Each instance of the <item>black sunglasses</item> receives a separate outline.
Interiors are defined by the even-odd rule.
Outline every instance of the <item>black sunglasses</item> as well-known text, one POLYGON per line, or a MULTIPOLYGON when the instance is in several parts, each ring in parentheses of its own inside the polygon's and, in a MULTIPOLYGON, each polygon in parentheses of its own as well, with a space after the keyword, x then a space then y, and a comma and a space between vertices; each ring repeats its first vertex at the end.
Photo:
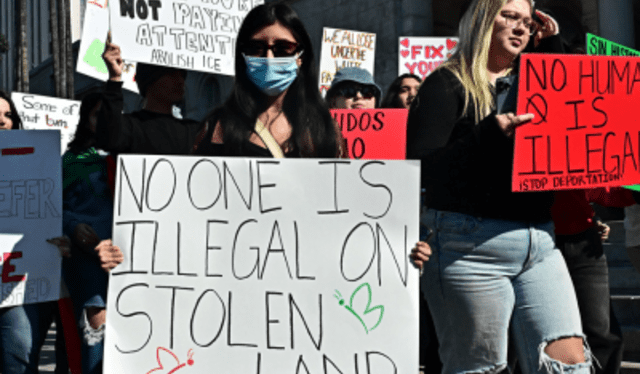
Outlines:
POLYGON ((271 45, 264 41, 256 40, 251 40, 242 44, 242 51, 245 55, 255 57, 266 57, 268 49, 273 52, 274 57, 291 57, 301 50, 301 46, 297 43, 293 42, 280 40, 271 45))
POLYGON ((376 96, 377 90, 375 86, 367 85, 352 84, 337 88, 337 96, 343 96, 346 98, 355 98, 359 91, 364 98, 369 99, 376 96))

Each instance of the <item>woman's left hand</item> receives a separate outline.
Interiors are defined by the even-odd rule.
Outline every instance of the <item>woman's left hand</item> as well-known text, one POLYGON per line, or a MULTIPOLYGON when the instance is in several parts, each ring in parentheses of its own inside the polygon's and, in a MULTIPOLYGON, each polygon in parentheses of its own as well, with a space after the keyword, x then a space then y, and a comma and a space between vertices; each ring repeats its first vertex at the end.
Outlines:
POLYGON ((427 262, 432 253, 431 248, 428 243, 420 241, 415 246, 412 250, 410 256, 411 259, 418 268, 422 271, 425 262, 427 262))
POLYGON ((534 38, 534 46, 537 47, 541 40, 550 36, 559 34, 559 26, 556 20, 547 14, 536 9, 535 13, 543 22, 542 24, 538 24, 539 27, 533 36, 534 38))

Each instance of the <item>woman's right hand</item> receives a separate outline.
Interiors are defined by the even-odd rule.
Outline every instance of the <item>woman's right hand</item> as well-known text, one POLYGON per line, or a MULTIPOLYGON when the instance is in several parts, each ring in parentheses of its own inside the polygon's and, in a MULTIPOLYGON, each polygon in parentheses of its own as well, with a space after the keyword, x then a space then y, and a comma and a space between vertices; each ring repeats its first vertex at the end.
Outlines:
POLYGON ((95 250, 99 258, 101 266, 104 271, 108 273, 119 264, 123 262, 124 257, 122 252, 118 246, 114 246, 111 239, 101 241, 96 247, 95 250))
POLYGON ((495 116, 498 125, 502 132, 508 137, 513 138, 516 128, 520 126, 528 123, 535 117, 534 114, 528 113, 517 116, 512 113, 508 113, 504 114, 499 114, 495 116))

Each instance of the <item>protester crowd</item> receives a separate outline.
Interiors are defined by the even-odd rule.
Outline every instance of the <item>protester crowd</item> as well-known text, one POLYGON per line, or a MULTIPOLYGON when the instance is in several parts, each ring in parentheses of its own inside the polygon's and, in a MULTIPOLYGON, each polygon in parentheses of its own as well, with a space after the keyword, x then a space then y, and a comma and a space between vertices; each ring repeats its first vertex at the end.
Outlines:
MULTIPOLYGON (((517 74, 520 54, 524 51, 571 53, 575 44, 551 15, 533 8, 533 0, 473 0, 460 22, 458 48, 451 58, 423 81, 412 73, 399 76, 384 93, 368 71, 353 67, 338 70, 324 100, 320 94, 311 40, 300 18, 289 6, 280 3, 260 5, 248 13, 239 31, 235 56, 235 80, 229 97, 201 122, 174 118, 171 107, 184 99, 186 71, 140 63, 135 77, 145 105, 140 111, 123 115, 122 75, 123 63, 119 46, 108 42, 103 56, 110 75, 103 91, 84 97, 76 135, 63 156, 63 237, 50 240, 63 251, 63 279, 69 290, 81 340, 82 373, 101 373, 109 271, 123 261, 123 252, 110 240, 113 209, 115 162, 117 154, 134 154, 318 158, 345 157, 343 135, 328 109, 404 108, 410 111, 407 126, 407 158, 422 162, 421 186, 424 191, 423 233, 410 256, 421 273, 421 289, 425 297, 421 343, 431 358, 421 363, 426 373, 497 372, 519 370, 525 373, 618 373, 621 367, 622 337, 610 307, 607 263, 602 247, 610 228, 597 220, 589 202, 605 204, 613 198, 626 207, 625 229, 636 234, 627 235, 629 256, 640 272, 640 210, 638 194, 619 188, 613 190, 511 193, 515 128, 529 124, 534 114, 498 113, 495 102, 497 79, 517 74)), ((56 305, 51 302, 0 309, 0 354, 3 374, 37 373, 39 350, 56 305)), ((19 130, 21 121, 9 95, 0 92, 0 129, 19 130)))

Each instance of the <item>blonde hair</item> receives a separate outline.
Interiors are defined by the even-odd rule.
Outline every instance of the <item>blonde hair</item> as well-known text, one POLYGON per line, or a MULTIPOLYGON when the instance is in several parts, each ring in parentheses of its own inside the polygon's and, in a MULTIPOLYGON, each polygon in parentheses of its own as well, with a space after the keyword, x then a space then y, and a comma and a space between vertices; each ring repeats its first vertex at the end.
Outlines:
MULTIPOLYGON (((454 54, 442 67, 452 72, 461 82, 466 92, 463 114, 467 112, 470 103, 473 103, 476 124, 493 110, 494 100, 490 88, 490 80, 487 68, 495 18, 506 3, 514 0, 474 0, 461 19, 459 26, 459 41, 457 50, 454 54)), ((533 10, 534 1, 528 0, 533 10)))

